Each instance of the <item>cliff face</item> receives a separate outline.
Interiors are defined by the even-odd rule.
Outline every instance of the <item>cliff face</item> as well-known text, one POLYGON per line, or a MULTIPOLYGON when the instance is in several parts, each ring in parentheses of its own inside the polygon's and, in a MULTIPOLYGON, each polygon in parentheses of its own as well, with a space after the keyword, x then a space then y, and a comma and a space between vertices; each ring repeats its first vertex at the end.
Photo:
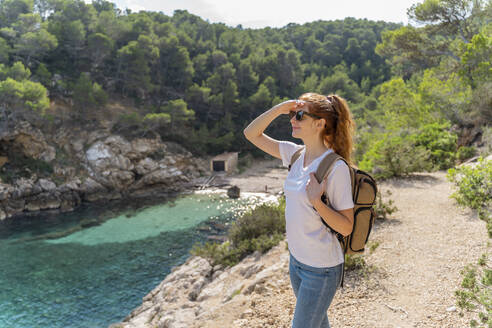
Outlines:
MULTIPOLYGON (((232 267, 224 268, 219 265, 212 267, 206 259, 196 256, 190 257, 184 264, 173 268, 171 273, 162 282, 143 298, 143 304, 132 311, 122 322, 111 324, 109 328, 158 327, 189 328, 197 326, 205 328, 207 320, 212 320, 214 327, 231 327, 230 322, 234 321, 234 327, 239 325, 241 318, 233 317, 238 314, 231 311, 231 317, 225 319, 228 323, 222 322, 215 316, 215 312, 226 305, 235 308, 240 308, 257 295, 269 294, 273 290, 284 289, 287 283, 289 254, 286 249, 286 241, 282 241, 263 255, 257 251, 232 267)), ((241 316, 246 323, 249 312, 244 312, 241 316)))
POLYGON ((63 212, 72 210, 83 202, 101 201, 129 197, 139 197, 155 195, 156 191, 161 192, 174 192, 183 190, 193 185, 192 180, 206 173, 207 163, 205 159, 196 158, 188 151, 174 142, 164 142, 158 137, 153 139, 139 138, 128 140, 119 135, 110 134, 109 129, 99 128, 89 131, 83 128, 71 127, 61 127, 52 136, 42 132, 24 120, 0 131, 0 169, 3 176, 9 175, 8 181, 3 181, 0 174, 0 220, 20 214, 26 214, 49 209, 63 212), (52 174, 40 176, 22 163, 15 162, 13 158, 21 158, 41 162, 51 169, 52 174))

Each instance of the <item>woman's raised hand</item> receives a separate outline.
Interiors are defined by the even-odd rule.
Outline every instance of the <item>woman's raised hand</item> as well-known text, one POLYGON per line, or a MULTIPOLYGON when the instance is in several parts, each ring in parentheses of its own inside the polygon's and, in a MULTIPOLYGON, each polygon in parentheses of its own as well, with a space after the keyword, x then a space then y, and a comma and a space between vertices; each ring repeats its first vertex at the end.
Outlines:
POLYGON ((300 100, 288 100, 286 101, 285 101, 276 105, 275 107, 278 107, 278 110, 280 114, 289 114, 290 111, 296 111, 297 108, 300 107, 304 106, 304 101, 300 100))

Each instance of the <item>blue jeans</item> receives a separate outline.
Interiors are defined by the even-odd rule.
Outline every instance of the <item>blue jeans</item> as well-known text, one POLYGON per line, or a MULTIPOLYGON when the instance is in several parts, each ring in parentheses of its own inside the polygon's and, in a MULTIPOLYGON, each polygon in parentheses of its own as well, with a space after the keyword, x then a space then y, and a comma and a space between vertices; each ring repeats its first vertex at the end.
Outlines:
POLYGON ((292 328, 330 328, 327 312, 329 306, 341 281, 342 267, 343 263, 336 266, 320 268, 309 266, 298 261, 290 253, 289 269, 290 281, 297 300, 296 303, 294 315, 292 322, 292 328))

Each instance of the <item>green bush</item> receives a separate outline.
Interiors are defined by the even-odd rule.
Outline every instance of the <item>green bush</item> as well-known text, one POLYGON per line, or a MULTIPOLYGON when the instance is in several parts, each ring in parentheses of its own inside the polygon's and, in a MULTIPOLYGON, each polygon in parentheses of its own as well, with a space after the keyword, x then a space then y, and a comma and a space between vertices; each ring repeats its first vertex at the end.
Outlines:
POLYGON ((15 151, 11 151, 8 155, 9 162, 6 163, 0 170, 0 179, 4 182, 10 184, 20 177, 26 178, 30 178, 34 172, 38 177, 52 177, 53 173, 53 168, 51 164, 42 160, 43 159, 37 159, 25 156, 24 154, 15 151))
POLYGON ((406 175, 412 172, 430 171, 433 165, 429 159, 431 154, 424 146, 415 144, 415 137, 407 131, 402 130, 397 132, 387 132, 373 137, 375 141, 364 155, 362 160, 359 164, 360 169, 370 173, 376 179, 381 179, 406 175))
POLYGON ((262 204, 251 211, 245 213, 240 219, 233 223, 228 235, 233 246, 237 246, 242 242, 256 238, 257 238, 263 235, 271 235, 277 233, 285 233, 285 219, 284 212, 280 206, 274 206, 266 204, 262 204))
POLYGON ((460 207, 468 207, 478 212, 479 218, 488 222, 489 237, 492 237, 492 227, 490 223, 490 207, 492 203, 492 161, 487 161, 484 157, 480 156, 477 163, 473 168, 471 165, 464 165, 454 168, 449 169, 446 176, 448 180, 456 184, 457 190, 451 194, 451 197, 455 199, 460 207))
MULTIPOLYGON (((480 155, 477 164, 473 167, 470 165, 463 165, 456 168, 448 169, 447 178, 456 184, 457 190, 451 195, 461 207, 468 207, 478 212, 479 218, 487 222, 487 229, 489 238, 492 237, 492 222, 490 210, 490 206, 492 201, 492 161, 487 161, 480 155)), ((471 311, 477 312, 479 321, 487 327, 492 327, 492 270, 486 265, 488 254, 484 253, 478 261, 478 265, 467 265, 461 272, 463 278, 461 288, 455 292, 457 299, 457 304, 461 309, 471 311)), ((477 327, 480 323, 474 319, 470 321, 470 327, 477 327)))
POLYGON ((220 244, 216 242, 207 242, 202 245, 198 243, 192 246, 190 254, 206 258, 210 261, 212 266, 219 264, 226 266, 232 266, 238 263, 245 257, 257 251, 264 253, 284 239, 285 225, 284 213, 285 209, 285 197, 281 197, 278 204, 262 204, 253 209, 249 210, 234 222, 228 232, 227 240, 220 244))
POLYGON ((446 121, 447 122, 441 124, 436 122, 425 125, 412 135, 416 147, 422 146, 430 152, 429 161, 432 162, 434 168, 439 170, 446 169, 454 166, 455 162, 455 155, 457 144, 457 135, 450 132, 449 133, 450 123, 446 121))
POLYGON ((387 178, 395 176, 402 176, 414 172, 431 171, 445 169, 454 166, 456 157, 456 149, 457 135, 449 132, 449 122, 439 123, 435 122, 423 126, 417 129, 394 129, 379 135, 373 135, 370 144, 366 146, 368 150, 363 155, 359 165, 360 169, 373 173, 375 178, 387 178))
MULTIPOLYGON (((380 190, 378 190, 376 197, 376 202, 374 207, 376 218, 377 219, 387 219, 387 215, 391 215, 393 213, 398 210, 396 206, 391 206, 394 202, 393 200, 389 199, 387 203, 383 202, 380 190)), ((388 197, 392 194, 390 190, 387 190, 387 193, 388 197)))
MULTIPOLYGON (((460 289, 454 292, 457 298, 457 304, 461 309, 478 313, 479 321, 487 327, 492 327, 492 293, 491 289, 492 281, 492 270, 488 269, 485 265, 478 266, 469 264, 463 269, 461 271, 463 278, 460 289)), ((479 323, 473 318, 470 323, 470 327, 477 327, 479 323)))
POLYGON ((456 156, 456 159, 462 162, 476 155, 477 152, 475 147, 463 146, 459 148, 458 149, 456 156))
POLYGON ((363 255, 359 254, 345 254, 345 270, 349 271, 354 270, 361 270, 365 268, 366 268, 366 263, 363 257, 363 255))
POLYGON ((489 126, 483 126, 482 129, 482 134, 481 141, 483 144, 483 148, 482 146, 479 150, 479 155, 483 155, 485 158, 488 154, 492 154, 492 125, 487 125, 489 126))

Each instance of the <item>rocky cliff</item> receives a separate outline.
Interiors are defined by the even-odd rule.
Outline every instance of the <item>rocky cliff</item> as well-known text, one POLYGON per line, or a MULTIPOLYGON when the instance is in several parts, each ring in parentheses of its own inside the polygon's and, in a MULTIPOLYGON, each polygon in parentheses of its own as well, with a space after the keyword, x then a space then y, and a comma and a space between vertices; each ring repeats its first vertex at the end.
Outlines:
POLYGON ((163 142, 158 136, 152 139, 146 138, 138 138, 128 140, 121 136, 112 134, 106 128, 97 128, 91 131, 82 127, 61 127, 50 135, 24 121, 0 130, 0 220, 16 216, 47 210, 64 212, 72 210, 83 202, 104 201, 129 197, 142 197, 155 195, 161 193, 177 192, 193 186, 193 180, 207 173, 208 162, 200 158, 196 158, 188 151, 175 142, 163 142), (45 172, 33 170, 29 163, 40 163, 45 172))
MULTIPOLYGON (((143 298, 143 304, 134 310, 122 322, 112 324, 109 328, 143 328, 147 327, 178 328, 189 328, 213 315, 215 311, 227 304, 243 304, 254 295, 264 294, 285 284, 288 273, 288 257, 285 240, 264 254, 256 252, 245 258, 239 263, 232 267, 225 268, 219 265, 212 267, 206 259, 196 256, 189 257, 185 263, 172 269, 172 271, 162 282, 143 298)), ((227 327, 217 323, 216 327, 227 327)), ((242 317, 247 316, 249 313, 243 313, 242 317)), ((240 322, 242 318, 235 318, 240 322)))

